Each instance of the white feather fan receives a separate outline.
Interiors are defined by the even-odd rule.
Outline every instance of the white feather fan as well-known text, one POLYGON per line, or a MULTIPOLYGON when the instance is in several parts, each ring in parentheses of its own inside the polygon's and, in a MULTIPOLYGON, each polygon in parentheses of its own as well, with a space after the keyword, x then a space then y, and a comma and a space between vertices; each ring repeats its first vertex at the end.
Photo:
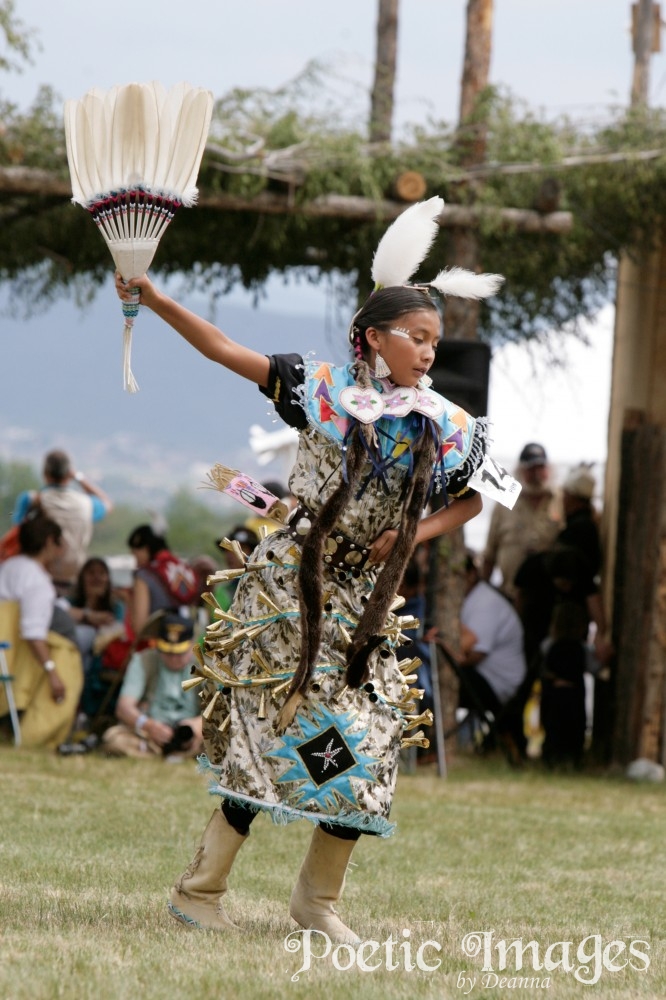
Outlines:
MULTIPOLYGON (((180 205, 192 206, 197 198, 196 179, 204 150, 212 112, 213 97, 209 91, 182 82, 168 91, 158 82, 117 86, 106 92, 94 88, 79 100, 66 102, 64 115, 67 152, 74 202, 89 210, 108 246, 117 268, 125 281, 145 273, 152 261, 163 233, 180 205)), ((138 299, 132 303, 123 303, 125 387, 132 391, 138 389, 130 366, 131 330, 138 309, 138 299)))

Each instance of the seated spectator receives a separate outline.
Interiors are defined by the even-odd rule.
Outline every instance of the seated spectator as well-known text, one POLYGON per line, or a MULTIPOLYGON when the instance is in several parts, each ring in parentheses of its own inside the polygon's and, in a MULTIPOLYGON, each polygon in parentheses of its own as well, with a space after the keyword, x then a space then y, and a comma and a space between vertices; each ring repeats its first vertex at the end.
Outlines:
POLYGON ((197 755, 202 746, 202 723, 199 711, 198 689, 183 690, 181 682, 190 676, 194 632, 192 623, 176 613, 164 614, 160 624, 156 647, 134 654, 126 671, 116 709, 119 724, 106 730, 103 737, 104 747, 110 754, 143 758, 152 756, 197 755))
POLYGON ((102 489, 82 473, 75 471, 69 456, 64 451, 56 450, 45 455, 43 470, 45 486, 38 492, 24 491, 17 499, 13 515, 13 523, 20 524, 31 509, 40 509, 43 514, 57 523, 63 531, 63 543, 58 557, 53 561, 50 572, 60 593, 68 593, 74 582, 78 572, 86 558, 93 531, 93 525, 107 515, 112 509, 112 503, 102 489))
POLYGON ((184 610, 186 615, 190 605, 196 604, 199 598, 198 577, 194 570, 170 551, 166 538, 156 533, 150 525, 145 524, 134 529, 128 539, 128 545, 136 559, 137 565, 128 612, 129 625, 134 635, 138 635, 151 615, 160 610, 171 611, 184 610))
POLYGON ((462 637, 461 650, 461 665, 463 669, 460 688, 460 706, 473 713, 479 708, 491 712, 497 723, 497 730, 514 752, 514 759, 524 757, 526 746, 520 709, 512 711, 511 706, 526 677, 526 667, 523 643, 523 631, 520 619, 510 600, 497 589, 482 579, 474 558, 470 553, 466 561, 465 596, 461 610, 462 637))
MULTIPOLYGON (((14 675, 13 690, 17 708, 21 716, 21 732, 24 745, 54 747, 67 738, 73 725, 83 682, 81 657, 75 644, 62 632, 74 631, 74 625, 64 611, 55 608, 56 594, 50 571, 60 557, 63 533, 59 525, 40 513, 28 517, 19 527, 20 555, 11 557, 0 565, 0 634, 10 641, 10 672, 14 675)), ((7 712, 5 688, 0 690, 0 717, 7 712)))
POLYGON ((587 723, 585 699, 584 673, 596 674, 601 666, 586 643, 588 620, 584 607, 578 603, 563 601, 554 608, 549 636, 541 645, 541 724, 544 731, 542 758, 548 767, 572 764, 577 770, 582 764, 587 723))
POLYGON ((126 639, 124 622, 124 604, 114 596, 109 568, 106 562, 97 556, 86 561, 79 574, 72 594, 67 604, 67 608, 76 625, 76 641, 82 656, 84 669, 84 685, 77 728, 86 730, 89 719, 95 715, 106 693, 107 687, 101 676, 104 665, 102 656, 112 643, 126 639))
MULTIPOLYGON (((225 536, 229 541, 238 543, 245 558, 249 558, 259 541, 259 535, 245 524, 238 524, 225 536)), ((223 610, 228 610, 233 599, 238 581, 230 580, 216 585, 213 592, 216 599, 223 610)), ((243 567, 243 560, 231 549, 227 549, 222 546, 223 539, 218 539, 216 544, 222 549, 227 569, 237 569, 243 567)))
POLYGON ((117 623, 122 621, 124 606, 113 597, 110 572, 105 561, 98 557, 92 557, 86 561, 79 573, 72 594, 66 602, 61 602, 75 623, 77 644, 82 654, 85 672, 87 673, 93 655, 93 646, 99 634, 105 634, 112 626, 112 633, 115 637, 118 633, 117 623))

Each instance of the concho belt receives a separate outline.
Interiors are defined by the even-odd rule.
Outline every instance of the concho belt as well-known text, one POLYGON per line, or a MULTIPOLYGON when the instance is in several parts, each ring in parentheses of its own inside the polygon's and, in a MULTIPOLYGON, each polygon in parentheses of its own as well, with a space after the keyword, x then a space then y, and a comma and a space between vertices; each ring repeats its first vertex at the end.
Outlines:
MULTIPOLYGON (((352 541, 342 533, 336 530, 326 538, 324 545, 324 553, 323 560, 330 570, 337 574, 344 574, 344 579, 349 572, 356 577, 360 576, 361 571, 365 569, 370 552, 369 548, 360 545, 352 541)), ((309 532, 315 517, 305 506, 299 505, 290 516, 289 520, 284 527, 292 538, 301 544, 309 532)))

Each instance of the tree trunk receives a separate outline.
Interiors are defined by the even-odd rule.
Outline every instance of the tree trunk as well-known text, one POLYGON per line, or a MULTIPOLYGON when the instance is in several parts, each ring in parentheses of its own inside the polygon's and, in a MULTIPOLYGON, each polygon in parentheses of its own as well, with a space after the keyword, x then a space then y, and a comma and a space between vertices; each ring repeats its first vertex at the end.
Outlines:
POLYGON ((369 134, 371 142, 391 142, 397 54, 398 6, 399 0, 379 0, 378 6, 377 37, 374 84, 372 90, 369 134))
MULTIPOLYGON (((617 281, 613 363, 603 518, 605 557, 603 591, 607 609, 611 609, 615 654, 612 698, 608 702, 598 682, 600 710, 595 712, 594 741, 597 748, 606 749, 606 757, 623 764, 637 755, 664 762, 664 708, 666 704, 666 537, 665 462, 666 404, 662 388, 666 362, 666 330, 663 319, 666 302, 666 232, 660 232, 656 249, 620 256, 617 281), (644 449, 644 460, 640 463, 627 443, 629 434, 636 438, 636 447, 644 449), (612 745, 607 746, 607 733, 612 733, 612 745), (627 414, 635 423, 627 427, 627 414), (636 413, 640 414, 640 427, 636 425, 636 413)), ((649 59, 651 51, 659 48, 659 23, 655 26, 656 5, 650 0, 640 0, 634 7, 634 68, 631 91, 631 106, 638 112, 647 107, 649 87, 649 59)))
MULTIPOLYGON (((493 0, 468 0, 466 20, 466 38, 460 98, 459 125, 463 130, 469 128, 476 111, 479 96, 488 85, 491 53, 493 5, 493 0)), ((465 165, 481 163, 485 157, 486 131, 484 124, 480 122, 473 127, 471 134, 465 142, 465 165)))
MULTIPOLYGON (((462 167, 469 168, 484 162, 486 147, 486 131, 482 122, 473 123, 479 97, 488 84, 490 61, 493 0, 468 0, 467 11, 465 52, 461 86, 459 133, 458 145, 460 150, 462 167)), ((464 531, 460 529, 438 542, 436 564, 430 569, 436 578, 430 588, 434 595, 434 603, 430 613, 441 635, 454 650, 459 648, 460 614, 464 593, 464 531)), ((445 338, 473 340, 477 339, 479 303, 452 296, 445 301, 445 338)), ((478 271, 480 256, 477 235, 466 222, 452 228, 447 257, 447 264, 478 271)), ((458 701, 458 681, 451 670, 440 672, 440 689, 443 717, 448 720, 458 701)))
MULTIPOLYGON (((650 55, 653 50, 655 4, 650 0, 639 0, 632 7, 632 22, 633 48, 635 57, 632 80, 631 93, 631 107, 647 107, 649 95, 649 79, 650 55)), ((657 49, 658 51, 659 21, 657 17, 657 49)))
POLYGON ((643 410, 627 410, 621 444, 621 477, 619 494, 618 539, 615 566, 613 633, 618 662, 612 679, 612 702, 616 707, 611 758, 624 766, 638 756, 661 762, 664 756, 664 701, 666 658, 666 635, 655 626, 666 588, 666 506, 663 501, 666 470, 666 428, 647 421, 643 410), (650 489, 646 491, 646 472, 649 468, 650 489))

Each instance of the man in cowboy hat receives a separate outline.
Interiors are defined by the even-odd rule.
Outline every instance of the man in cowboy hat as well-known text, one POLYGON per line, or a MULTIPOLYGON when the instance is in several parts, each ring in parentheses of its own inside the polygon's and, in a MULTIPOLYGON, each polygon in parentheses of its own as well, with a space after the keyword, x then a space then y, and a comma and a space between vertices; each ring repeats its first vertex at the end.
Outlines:
POLYGON ((190 676, 190 666, 193 661, 193 622, 175 613, 166 613, 160 622, 158 636, 154 647, 135 654, 130 660, 115 711, 120 723, 104 732, 103 741, 105 750, 112 755, 139 757, 159 755, 169 759, 179 755, 195 756, 201 750, 202 728, 197 688, 183 691, 182 682, 190 676))

